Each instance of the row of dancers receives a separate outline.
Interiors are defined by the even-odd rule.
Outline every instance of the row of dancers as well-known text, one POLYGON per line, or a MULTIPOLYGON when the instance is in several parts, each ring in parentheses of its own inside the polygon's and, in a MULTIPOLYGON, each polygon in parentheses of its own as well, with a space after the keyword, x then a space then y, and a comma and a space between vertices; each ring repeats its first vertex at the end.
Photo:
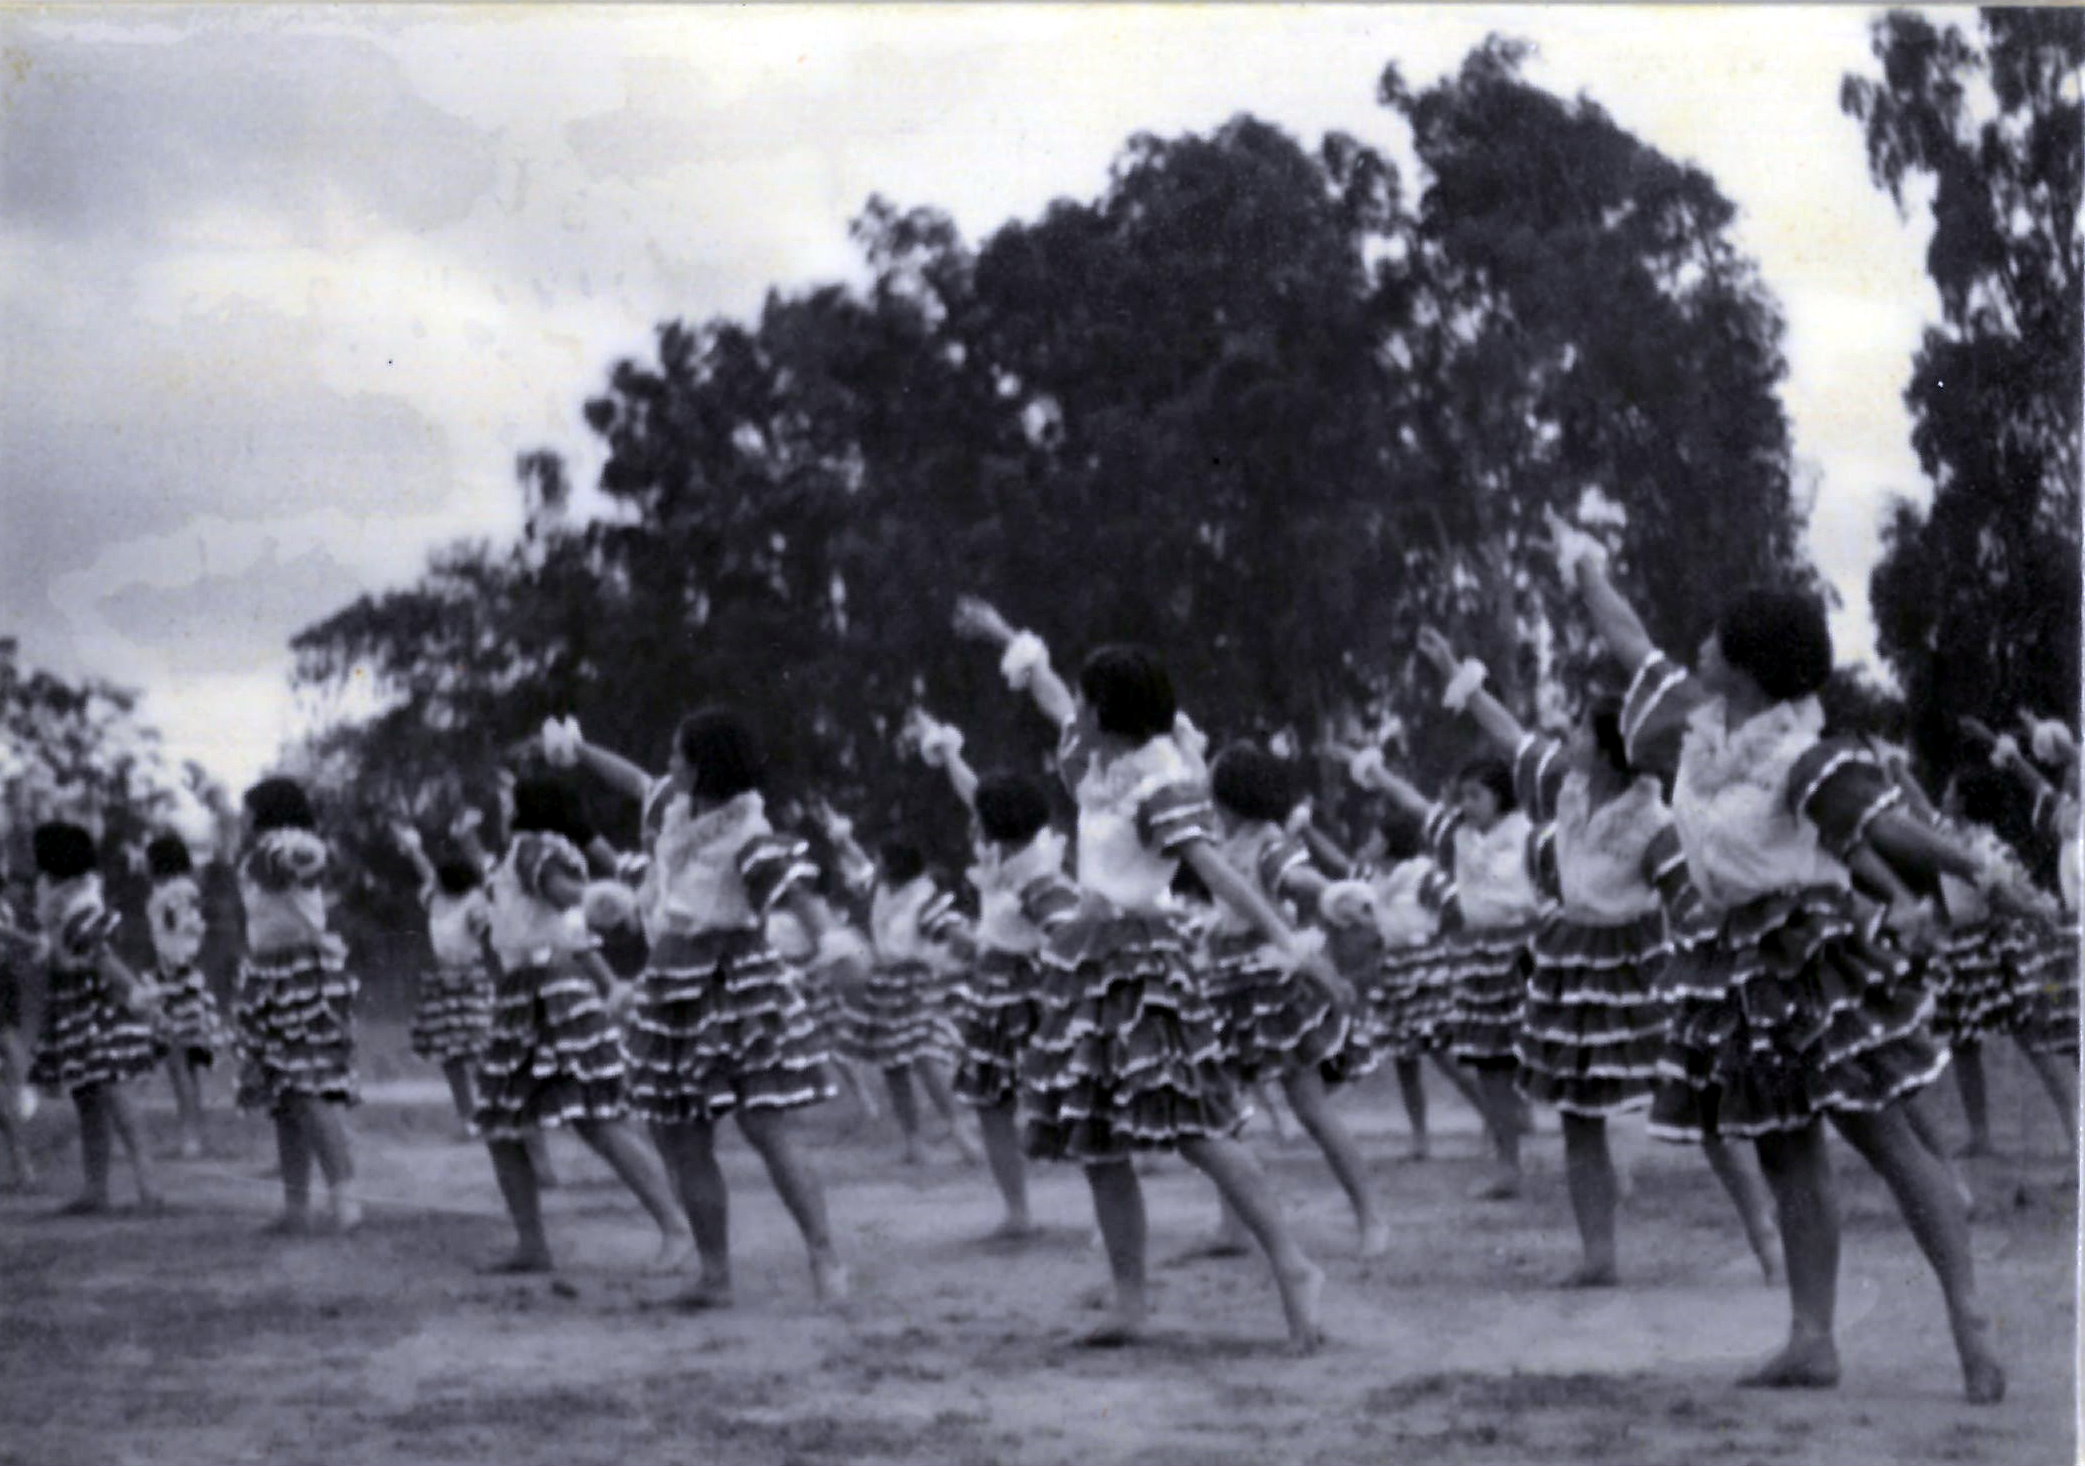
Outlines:
MULTIPOLYGON (((744 717, 714 706, 685 719, 658 774, 586 739, 571 718, 546 723, 527 771, 502 783, 499 849, 465 820, 438 862, 409 827, 398 834, 423 879, 435 967, 423 983, 413 1036, 485 1143, 519 1242, 503 1269, 548 1270, 540 1134, 570 1128, 607 1161, 658 1227, 660 1268, 696 1267, 689 1304, 731 1302, 729 1199, 715 1153, 715 1126, 735 1117, 803 1237, 818 1298, 844 1299, 849 1279, 796 1115, 880 1071, 911 1155, 920 1135, 914 1081, 947 1113, 970 1108, 1014 1239, 1030 1231, 1025 1168, 1035 1160, 1080 1165, 1089 1184, 1113 1293, 1096 1346, 1136 1340, 1150 1312, 1139 1154, 1173 1151, 1212 1181, 1230 1238, 1255 1242, 1270 1265, 1293 1346, 1315 1347, 1323 1283, 1240 1132, 1254 1086, 1278 1086, 1350 1201, 1364 1256, 1389 1245, 1391 1216, 1330 1094, 1387 1059, 1416 1106, 1423 1060, 1468 1089, 1494 1153, 1484 1200, 1516 1196, 1529 1103, 1558 1110, 1583 1258, 1567 1282, 1602 1287, 1619 1280, 1610 1119, 1648 1106, 1653 1134, 1701 1146, 1768 1276, 1785 1275, 1793 1314, 1787 1342, 1743 1380, 1759 1387, 1834 1385, 1838 1215, 1823 1129, 1828 1121, 1884 1181, 1939 1280, 1969 1399, 1998 1401, 2005 1382, 1968 1248, 1969 1213, 1921 1092, 1996 1033, 2018 1040, 2068 1123, 2076 1106, 2077 753, 2060 727, 2035 724, 2035 752, 2065 769, 2059 790, 2013 739, 1988 736, 1992 768, 1964 770, 1936 811, 1897 758, 1825 731, 1817 697, 1833 663, 1821 606, 1802 594, 1756 590, 1733 601, 1687 670, 1652 644, 1591 537, 1559 521, 1553 548, 1618 676, 1559 738, 1527 729, 1485 688, 1486 670, 1429 629, 1417 650, 1441 674, 1443 705, 1497 751, 1466 766, 1437 801, 1390 768, 1382 748, 1338 749, 1351 775, 1424 828, 1424 850, 1357 863, 1316 830, 1283 760, 1242 742, 1213 759, 1149 649, 1104 646, 1066 683, 1041 640, 975 599, 958 605, 956 631, 996 648, 1005 680, 1060 728, 1058 767, 1078 812, 1068 841, 1035 777, 972 767, 959 730, 916 711, 907 738, 972 815, 974 916, 900 838, 871 860, 830 810, 823 820, 843 867, 876 873, 861 911, 822 896, 809 841, 770 818, 760 744, 744 717), (2059 903, 1981 823, 2004 777, 2032 783, 2038 815, 2063 844, 2059 903), (577 770, 640 804, 640 851, 618 854, 586 823, 577 770), (647 953, 633 982, 604 961, 601 939, 635 922, 647 953)), ((278 777, 249 790, 239 878, 247 945, 230 1025, 217 1022, 194 962, 201 915, 178 841, 153 844, 155 973, 134 974, 113 955, 88 832, 57 822, 35 832, 45 979, 33 1080, 74 1097, 91 1211, 108 1207, 114 1142, 123 1143, 145 1200, 156 1196, 125 1086, 173 1052, 178 1068, 236 1053, 239 1104, 274 1120, 288 1232, 312 1228, 314 1171, 337 1229, 360 1221, 344 1110, 356 1101, 353 966, 326 918, 329 854, 305 789, 278 777)), ((1988 1140, 1979 1068, 1957 1065, 1974 1140, 1988 1140)))

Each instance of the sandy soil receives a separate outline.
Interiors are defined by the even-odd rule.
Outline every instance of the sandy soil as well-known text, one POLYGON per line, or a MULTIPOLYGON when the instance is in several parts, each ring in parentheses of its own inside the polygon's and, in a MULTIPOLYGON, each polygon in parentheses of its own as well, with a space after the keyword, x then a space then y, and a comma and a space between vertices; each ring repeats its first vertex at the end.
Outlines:
MULTIPOLYGON (((1402 1165, 1403 1118, 1382 1075, 1344 1102, 1390 1197, 1398 1237, 1386 1259, 1356 1262, 1344 1206, 1315 1151, 1252 1129, 1307 1244, 1328 1267, 1328 1349, 1307 1361, 1285 1357, 1272 1284, 1256 1259, 1164 1267, 1156 1339, 1132 1351, 1084 1351, 1071 1343, 1105 1274, 1078 1174, 1045 1169, 1035 1185, 1043 1238, 1017 1251, 976 1242, 997 1218, 990 1181, 943 1145, 925 1168, 901 1170, 889 1122, 847 1136, 843 1102, 806 1127, 860 1291, 844 1318, 814 1310, 798 1242, 754 1159, 734 1134, 725 1159, 735 1196, 738 1308, 699 1316, 672 1307, 674 1283, 641 1275, 649 1234, 635 1206, 571 1137, 555 1138, 565 1183, 549 1208, 566 1269, 556 1280, 498 1281, 473 1272, 510 1242, 483 1150, 457 1141, 438 1082, 396 1059, 395 1035, 372 1043, 373 1096, 354 1118, 372 1221, 358 1236, 282 1242, 256 1235, 277 1202, 265 1129, 219 1109, 211 1159, 161 1164, 171 1215, 60 1222, 49 1211, 77 1182, 69 1106, 49 1106, 36 1124, 45 1189, 0 1196, 0 1460, 13 1461, 1385 1462, 2065 1462, 2075 1460, 2075 1176, 2052 1116, 2008 1056, 1992 1056, 2001 1157, 1971 1164, 1981 1203, 1976 1248, 1985 1292, 2002 1319, 2013 1390, 1995 1410, 1964 1404, 1934 1285, 1876 1180, 1842 1151, 1846 1225, 1841 1314, 1846 1383, 1834 1393, 1770 1395, 1734 1390, 1731 1377, 1786 1327, 1783 1294, 1763 1286, 1710 1175, 1687 1149, 1627 1140, 1636 1185, 1624 1222, 1626 1288, 1587 1294, 1549 1288, 1575 1254, 1553 1120, 1534 1141, 1532 1195, 1514 1204, 1465 1202, 1479 1169, 1474 1118, 1437 1093, 1436 1160, 1402 1165)), ((1155 1258, 1176 1254, 1213 1220, 1207 1185, 1170 1160, 1147 1176, 1155 1258)), ((172 1122, 156 1082, 147 1094, 162 1143, 172 1122)))

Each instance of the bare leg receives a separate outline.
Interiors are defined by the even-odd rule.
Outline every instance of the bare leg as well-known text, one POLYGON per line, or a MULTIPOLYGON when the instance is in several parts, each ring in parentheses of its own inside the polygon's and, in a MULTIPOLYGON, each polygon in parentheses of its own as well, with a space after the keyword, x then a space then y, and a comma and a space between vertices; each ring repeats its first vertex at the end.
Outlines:
POLYGON ((0 1106, 0 1142, 4 1142, 16 1182, 25 1189, 34 1189, 38 1180, 34 1164, 24 1133, 31 1109, 23 1102, 35 1094, 22 1084, 28 1064, 19 1030, 0 1030, 0 1106))
POLYGON ((1332 1107, 1323 1080, 1315 1070, 1300 1070, 1283 1078, 1283 1088, 1299 1124, 1319 1146, 1354 1211, 1359 1237, 1359 1253, 1362 1258, 1380 1257, 1389 1247, 1389 1229, 1370 1184, 1358 1146, 1332 1107))
POLYGON ((1429 1057, 1439 1073, 1448 1080, 1465 1103, 1483 1119, 1485 1113, 1483 1102, 1475 1081, 1468 1070, 1445 1053, 1437 1050, 1430 1052, 1429 1057))
POLYGON ((1407 1155, 1410 1160, 1425 1160, 1429 1154, 1429 1140, 1427 1126, 1427 1100, 1420 1061, 1416 1058, 1397 1059, 1394 1066, 1396 1078, 1411 1133, 1411 1140, 1407 1155))
POLYGON ((937 1111, 949 1125, 951 1140, 964 1160, 974 1163, 980 1159, 978 1148, 967 1133, 967 1122, 952 1095, 945 1061, 933 1056, 924 1056, 915 1061, 914 1067, 923 1088, 937 1111))
POLYGON ((1953 1045, 1952 1068, 1969 1130, 1968 1140, 1954 1152, 1956 1156, 1977 1157, 1990 1155, 1993 1149, 1989 1115, 1988 1089, 1981 1042, 1967 1041, 1953 1045))
POLYGON ((699 1261, 699 1277, 682 1302, 696 1308, 725 1307, 733 1302, 727 1185, 714 1155, 714 1124, 704 1120, 669 1126, 653 1123, 651 1133, 670 1180, 691 1225, 699 1261))
POLYGON ((272 1226, 271 1231, 294 1234, 308 1231, 310 1226, 310 1198, 313 1157, 309 1135, 295 1098, 285 1097, 278 1100, 272 1113, 278 1147, 279 1171, 283 1185, 284 1211, 272 1226))
POLYGON ((802 1159, 793 1137, 793 1127, 786 1109, 741 1109, 738 1113, 740 1127, 750 1145, 758 1152, 780 1197, 798 1227, 807 1247, 816 1295, 821 1303, 834 1304, 844 1302, 850 1290, 849 1272, 839 1258, 832 1239, 824 1191, 815 1173, 802 1159))
POLYGON ((1480 1107, 1493 1143, 1495 1158, 1494 1174, 1477 1188, 1474 1194, 1479 1200, 1502 1200, 1518 1196, 1522 1183, 1521 1157, 1522 1112, 1511 1066, 1485 1066, 1477 1071, 1477 1085, 1480 1107))
POLYGON ((1970 1401, 1981 1404, 1995 1403, 2004 1397, 2005 1377, 1995 1355, 1992 1324, 1977 1295, 1967 1219, 1954 1204, 1945 1167, 1918 1141, 1899 1105, 1871 1114, 1837 1114, 1832 1118, 1838 1130, 1887 1183, 1911 1232, 1941 1283, 1970 1401))
POLYGON ((155 1211, 164 1205, 156 1188, 140 1130, 130 1098, 119 1083, 111 1083, 104 1087, 102 1100, 108 1127, 123 1147, 130 1162, 141 1207, 155 1211))
POLYGON ((464 1059, 451 1059, 443 1063, 442 1070, 452 1096, 452 1103, 461 1124, 463 1137, 468 1139, 477 1135, 473 1118, 476 1107, 475 1088, 471 1064, 464 1059))
POLYGON ((1784 1348, 1738 1382, 1742 1385, 1775 1388, 1800 1387, 1827 1388, 1838 1384, 1840 1367, 1833 1338, 1840 1239, 1835 1190, 1821 1123, 1814 1121, 1799 1130, 1768 1133, 1756 1142, 1761 1165, 1775 1200, 1784 1247, 1792 1314, 1790 1338, 1784 1348))
POLYGON ((1936 1160, 1947 1177, 1965 1214, 1973 1212, 1975 1205, 1974 1193, 1952 1157, 1936 1112, 1934 1096, 1929 1088, 1912 1093, 1900 1103, 1904 1116, 1917 1140, 1936 1160))
POLYGON ((341 1103, 300 1096, 299 1104, 313 1154, 328 1185, 333 1224, 338 1231, 349 1232, 361 1224, 362 1207, 353 1194, 354 1168, 341 1103))
MULTIPOLYGON (((696 1249, 691 1224, 673 1194, 673 1190, 660 1156, 646 1145, 629 1121, 580 1121, 573 1127, 582 1140, 602 1157, 640 1202, 661 1234, 660 1249, 652 1267, 664 1272, 681 1268, 696 1249)), ((542 1132, 532 1133, 532 1139, 541 1140, 542 1132)))
POLYGON ((71 1093, 78 1117, 84 1182, 82 1194, 63 1209, 63 1213, 81 1215, 108 1212, 111 1208, 111 1180, 112 1144, 105 1085, 80 1086, 71 1093))
POLYGON ((893 1114, 898 1123, 903 1140, 902 1161, 908 1165, 918 1165, 925 1159, 920 1136, 917 1098, 913 1090, 911 1065, 884 1068, 883 1074, 890 1097, 893 1114))
POLYGON ((2076 1062, 2060 1054, 2019 1045, 2021 1052, 2055 1106, 2070 1144, 2076 1147, 2078 1130, 2078 1099, 2076 1062))
POLYGON ((1583 1262, 1561 1281, 1568 1287, 1609 1287, 1618 1282, 1616 1219, 1619 1189, 1604 1118, 1561 1112, 1568 1191, 1582 1242, 1583 1262))
POLYGON ((522 1143, 528 1151, 537 1186, 544 1191, 557 1189, 561 1184, 552 1159, 547 1134, 543 1129, 533 1129, 526 1134, 522 1143))
POLYGON ((1001 1105, 979 1107, 977 1115, 985 1155, 1005 1206, 1005 1218, 991 1236, 1006 1239, 1026 1237, 1034 1232, 1028 1201, 1026 1167, 1020 1144, 1015 1106, 1011 1102, 1001 1105))
POLYGON ((1263 1172, 1248 1150, 1232 1139, 1203 1137, 1181 1143, 1180 1155, 1211 1178, 1265 1251, 1273 1270, 1289 1327, 1291 1344, 1300 1352, 1313 1351, 1323 1342, 1318 1310, 1325 1276, 1298 1247, 1263 1172))
POLYGON ((515 1274, 550 1272, 554 1266, 541 1212, 540 1195, 527 1147, 519 1141, 490 1139, 487 1143, 499 1187, 517 1233, 516 1253, 485 1270, 492 1273, 515 1274))
POLYGON ((1781 1245, 1771 1216, 1769 1195, 1763 1181, 1746 1168, 1737 1153, 1720 1137, 1707 1137, 1702 1142, 1703 1155, 1737 1210, 1747 1239, 1768 1284, 1780 1283, 1782 1275, 1781 1245))
POLYGON ((177 1046, 166 1060, 166 1067, 176 1104, 180 1156, 191 1159, 203 1153, 203 1120, 199 1078, 196 1066, 191 1063, 185 1047, 177 1046))
POLYGON ((1082 1343, 1104 1347, 1128 1344, 1141 1336, 1148 1316, 1147 1249, 1147 1222, 1140 1181, 1133 1165, 1127 1159, 1086 1165, 1084 1171, 1094 1200, 1096 1217, 1108 1259, 1115 1298, 1109 1321, 1082 1338, 1082 1343))

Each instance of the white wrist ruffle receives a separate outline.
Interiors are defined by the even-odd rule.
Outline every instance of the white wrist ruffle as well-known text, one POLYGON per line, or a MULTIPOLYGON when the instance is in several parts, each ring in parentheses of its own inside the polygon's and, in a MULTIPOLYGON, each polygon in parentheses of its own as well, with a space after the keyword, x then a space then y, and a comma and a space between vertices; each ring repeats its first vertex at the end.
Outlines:
POLYGON ((1014 691, 1026 691, 1032 682, 1034 675, 1048 663, 1048 650, 1041 638, 1031 632, 1023 631, 1015 635, 1003 654, 1000 666, 1001 674, 1014 691))
POLYGON ((1350 758, 1347 771, 1351 781, 1364 788, 1375 788, 1377 779, 1389 773, 1380 748, 1369 747, 1359 751, 1350 758))
POLYGON ((1998 736, 1993 745, 1990 756, 1990 761, 1994 766, 2001 767, 2019 757, 2020 751, 2017 741, 2009 732, 1998 736))
POLYGON ((1475 659, 1466 659, 1448 682, 1441 699, 1443 707, 1456 712, 1463 711, 1471 698, 1485 683, 1488 677, 1488 670, 1482 662, 1475 659))
POLYGON ((1327 946, 1325 932, 1316 928, 1302 928, 1293 932, 1289 941, 1278 949, 1281 955, 1283 971, 1292 973, 1312 964, 1324 956, 1327 946))
POLYGON ((555 767, 567 768, 577 763, 582 736, 575 718, 568 716, 561 718, 547 718, 542 727, 541 744, 546 760, 555 767))
POLYGON ((1559 572, 1568 584, 1577 583, 1580 566, 1590 565, 1603 573, 1609 565, 1609 553, 1605 545, 1594 536, 1562 519, 1552 519, 1559 572))
POLYGON ((1374 890, 1367 882, 1356 880, 1340 880, 1328 884, 1319 895, 1318 910, 1324 919, 1342 927, 1358 925, 1372 917, 1376 899, 1374 890))

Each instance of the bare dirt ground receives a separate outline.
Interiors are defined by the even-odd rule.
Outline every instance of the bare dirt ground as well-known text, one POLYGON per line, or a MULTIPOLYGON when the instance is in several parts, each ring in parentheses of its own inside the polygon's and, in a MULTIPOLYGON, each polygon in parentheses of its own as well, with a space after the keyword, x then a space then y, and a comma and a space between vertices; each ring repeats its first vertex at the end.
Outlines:
MULTIPOLYGON (((1479 1169, 1475 1120, 1435 1081, 1436 1159, 1405 1165, 1403 1119, 1385 1075, 1343 1102, 1387 1189, 1398 1236, 1386 1259, 1356 1262, 1346 1208, 1313 1148, 1278 1144, 1263 1120, 1251 1130, 1311 1251, 1327 1266, 1329 1347, 1306 1361, 1287 1358, 1272 1284, 1257 1259, 1162 1267, 1157 1338, 1131 1351, 1089 1352, 1072 1344, 1104 1273, 1080 1176, 1054 1167, 1035 1178, 1042 1239, 1015 1251, 978 1242, 998 1215, 989 1179, 942 1144, 926 1168, 902 1170, 889 1121, 847 1136, 844 1101, 807 1121, 860 1297, 841 1318, 814 1310, 799 1244, 755 1160, 734 1133, 724 1162, 734 1190, 739 1306, 700 1316, 672 1308, 673 1282, 641 1275, 649 1233, 633 1203, 570 1137, 554 1141, 565 1183, 548 1208, 565 1267, 556 1281, 487 1279, 473 1272, 511 1241, 482 1149, 457 1141, 441 1088, 386 1032, 370 1036, 371 1099, 353 1119, 371 1220, 359 1235, 283 1242, 257 1235, 278 1201, 268 1132, 218 1107, 210 1160, 160 1164, 170 1215, 62 1222, 48 1215, 78 1180, 69 1105, 48 1105, 36 1123, 44 1189, 0 1196, 0 1460, 17 1462, 588 1461, 805 1462, 2072 1462, 2075 1458, 2075 1174, 2052 1115, 2010 1055, 1991 1055, 2000 1158, 1974 1162, 1980 1280, 2002 1323, 2012 1393, 1997 1409, 1965 1405, 1935 1286, 1877 1181, 1843 1149, 1842 1388, 1823 1394, 1737 1391, 1730 1379, 1785 1329, 1785 1296, 1762 1284, 1710 1173, 1688 1149, 1626 1139, 1636 1185, 1624 1219, 1625 1288, 1589 1294, 1549 1286, 1575 1257, 1554 1121, 1534 1139, 1532 1195, 1514 1204, 1465 1202, 1479 1169)), ((1212 1194, 1184 1165, 1167 1160, 1147 1177, 1155 1259, 1178 1253, 1213 1221, 1212 1194)), ((161 1082, 144 1090, 161 1143, 172 1127, 161 1082)))

